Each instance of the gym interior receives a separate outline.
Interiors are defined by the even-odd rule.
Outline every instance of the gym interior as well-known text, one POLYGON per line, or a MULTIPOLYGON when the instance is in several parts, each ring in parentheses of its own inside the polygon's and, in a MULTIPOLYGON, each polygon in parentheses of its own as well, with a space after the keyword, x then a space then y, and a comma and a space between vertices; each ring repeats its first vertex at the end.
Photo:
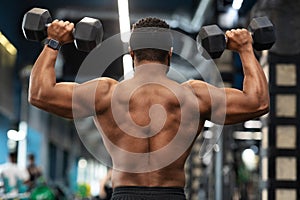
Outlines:
MULTIPOLYGON (((145 0, 55 0, 49 1, 35 0, 11 1, 2 1, 0 8, 0 157, 0 166, 9 162, 9 154, 14 151, 17 155, 17 166, 24 169, 29 165, 28 156, 32 154, 41 173, 34 188, 29 191, 27 184, 19 184, 15 189, 10 187, 3 177, 0 178, 0 199, 102 199, 99 195, 102 181, 106 178, 111 166, 110 158, 103 144, 101 136, 90 118, 73 121, 43 111, 28 103, 29 76, 34 63, 43 47, 41 42, 27 40, 24 34, 24 14, 33 8, 47 9, 53 19, 67 20, 75 24, 86 16, 101 20, 103 28, 102 42, 116 35, 130 30, 131 25, 141 18, 151 16, 163 19, 170 25, 171 29, 187 36, 200 45, 199 33, 204 26, 215 24, 224 32, 236 28, 249 28, 252 19, 265 16, 270 20, 276 38, 270 47, 254 51, 268 79, 270 98, 270 109, 268 114, 239 124, 222 126, 207 121, 202 132, 195 142, 185 166, 186 184, 185 193, 188 200, 300 200, 300 138, 298 134, 300 130, 300 86, 300 22, 300 1, 290 0, 145 0), (47 197, 42 198, 41 194, 47 197)), ((170 65, 171 70, 168 76, 179 83, 193 79, 206 81, 212 84, 239 89, 243 89, 243 68, 238 54, 225 49, 213 61, 215 68, 201 56, 197 62, 200 65, 194 66, 189 62, 191 44, 187 43, 182 44, 182 49, 173 56, 170 65)), ((57 82, 68 81, 80 81, 77 75, 82 64, 89 53, 76 49, 75 43, 62 45, 55 67, 57 82)), ((121 55, 108 65, 101 76, 113 78, 118 81, 123 80, 129 70, 125 66, 128 61, 128 55, 121 55)))

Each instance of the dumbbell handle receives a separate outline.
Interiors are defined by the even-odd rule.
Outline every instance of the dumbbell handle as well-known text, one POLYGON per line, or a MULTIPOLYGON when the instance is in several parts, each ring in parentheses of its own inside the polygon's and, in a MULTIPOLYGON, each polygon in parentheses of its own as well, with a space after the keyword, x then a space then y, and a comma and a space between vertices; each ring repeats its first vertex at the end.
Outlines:
MULTIPOLYGON (((252 44, 254 49, 259 51, 264 50, 270 49, 272 45, 268 44, 270 45, 260 46, 262 45, 256 45, 256 41, 254 37, 254 33, 248 29, 249 32, 252 38, 252 44)), ((225 43, 224 49, 227 48, 228 40, 228 38, 224 33, 225 43)))
MULTIPOLYGON (((45 23, 45 28, 47 28, 53 23, 47 23, 46 25, 45 23)), ((73 36, 75 31, 75 26, 72 31, 73 36)))
MULTIPOLYGON (((226 45, 228 42, 228 38, 224 32, 225 41, 226 45)), ((253 40, 253 33, 248 30, 249 31, 252 38, 253 40)))
MULTIPOLYGON (((247 29, 253 39, 253 36, 254 34, 251 30, 247 29)), ((224 34, 224 35, 226 43, 228 42, 228 39, 225 33, 224 34)))
POLYGON ((45 27, 48 28, 52 23, 53 22, 45 24, 45 27))
POLYGON ((103 31, 101 22, 98 19, 89 17, 85 17, 79 21, 75 26, 72 31, 72 32, 74 39, 74 43, 77 49, 81 51, 88 52, 92 50, 94 48, 101 42, 103 35, 103 31), (91 28, 91 24, 93 24, 93 28, 91 28))
MULTIPOLYGON (((83 21, 88 22, 91 21, 89 22, 94 21, 98 21, 100 20, 93 18, 89 17, 85 17, 83 18, 82 18, 80 22, 84 22, 83 21)), ((53 22, 45 24, 45 27, 48 28, 51 24, 53 22)), ((75 26, 73 29, 73 34, 75 30, 75 26)))

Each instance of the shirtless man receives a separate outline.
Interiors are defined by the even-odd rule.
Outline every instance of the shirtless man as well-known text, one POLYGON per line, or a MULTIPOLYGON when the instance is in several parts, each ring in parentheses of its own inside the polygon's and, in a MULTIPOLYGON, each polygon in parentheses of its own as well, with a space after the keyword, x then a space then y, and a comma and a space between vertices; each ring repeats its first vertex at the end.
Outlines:
MULTIPOLYGON (((239 53, 243 64, 244 78, 243 90, 228 88, 218 88, 199 80, 194 80, 179 84, 166 77, 172 52, 155 49, 143 49, 131 51, 135 70, 133 78, 121 82, 108 78, 100 78, 79 84, 75 83, 56 83, 54 66, 58 51, 51 48, 46 45, 35 63, 30 76, 29 102, 35 106, 47 111, 66 118, 77 118, 93 116, 96 125, 102 133, 105 145, 113 160, 112 185, 114 189, 112 200, 131 199, 167 199, 180 200, 185 198, 183 189, 185 185, 184 164, 189 154, 194 141, 200 133, 206 120, 210 120, 215 123, 234 124, 260 116, 268 112, 269 104, 268 84, 260 65, 254 55, 252 47, 252 37, 246 29, 238 29, 225 32, 228 39, 227 48, 239 53), (181 152, 175 158, 169 159, 177 152, 181 152), (225 94, 225 104, 221 94, 225 94), (176 139, 175 145, 172 141, 176 139)), ((74 24, 68 22, 54 20, 48 28, 48 38, 56 40, 64 44, 72 41, 72 31, 74 24)), ((158 18, 144 18, 133 25, 133 33, 137 28, 146 27, 154 27, 169 28, 168 24, 158 18)))

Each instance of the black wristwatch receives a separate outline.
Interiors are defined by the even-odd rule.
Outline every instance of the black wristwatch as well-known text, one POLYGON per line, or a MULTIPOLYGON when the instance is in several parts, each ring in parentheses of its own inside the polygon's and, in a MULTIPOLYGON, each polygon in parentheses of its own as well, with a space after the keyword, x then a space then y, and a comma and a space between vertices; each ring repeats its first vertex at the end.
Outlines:
POLYGON ((46 39, 44 44, 51 48, 55 50, 59 50, 61 47, 61 46, 57 40, 53 39, 47 39, 49 38, 46 39))

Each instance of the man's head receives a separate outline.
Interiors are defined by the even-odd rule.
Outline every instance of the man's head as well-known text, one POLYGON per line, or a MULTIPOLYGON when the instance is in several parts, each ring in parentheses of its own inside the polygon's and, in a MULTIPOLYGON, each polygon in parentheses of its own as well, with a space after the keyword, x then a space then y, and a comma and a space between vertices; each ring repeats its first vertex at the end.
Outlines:
MULTIPOLYGON (((152 61, 161 63, 165 64, 167 61, 169 66, 171 51, 172 44, 168 41, 172 41, 171 35, 169 31, 169 25, 163 20, 156 18, 151 17, 147 17, 139 20, 132 26, 132 34, 130 42, 130 46, 132 47, 133 36, 134 38, 136 33, 140 33, 140 30, 144 31, 149 29, 149 32, 155 30, 158 36, 157 38, 153 37, 152 40, 156 40, 157 44, 161 45, 165 48, 161 49, 159 47, 153 46, 157 48, 138 48, 136 49, 132 48, 131 55, 137 62, 146 61, 152 61), (167 47, 168 51, 167 51, 165 47, 167 47), (162 43, 166 43, 167 44, 162 44, 162 43)), ((152 43, 151 38, 147 37, 147 34, 146 37, 142 39, 144 40, 148 40, 148 42, 152 43)))
POLYGON ((17 153, 15 152, 10 152, 9 154, 9 158, 11 163, 17 163, 17 153))
POLYGON ((28 157, 28 159, 31 164, 35 162, 35 158, 34 154, 29 154, 28 157))

